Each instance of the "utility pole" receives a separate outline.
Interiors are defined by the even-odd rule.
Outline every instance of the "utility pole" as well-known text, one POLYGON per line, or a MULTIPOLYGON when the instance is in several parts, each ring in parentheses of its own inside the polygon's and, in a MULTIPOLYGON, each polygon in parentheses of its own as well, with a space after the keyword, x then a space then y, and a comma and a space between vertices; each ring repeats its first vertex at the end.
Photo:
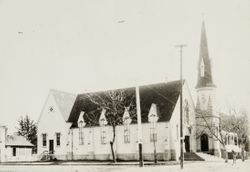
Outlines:
POLYGON ((139 86, 136 86, 136 101, 137 117, 137 122, 138 126, 137 124, 138 130, 138 138, 139 154, 139 163, 140 167, 143 167, 143 163, 142 148, 142 132, 141 117, 140 99, 139 88, 139 86))
POLYGON ((180 44, 175 46, 180 49, 180 78, 181 82, 180 95, 180 165, 182 170, 183 168, 184 157, 183 146, 183 140, 184 142, 183 133, 183 113, 182 115, 183 107, 182 109, 183 105, 182 106, 183 102, 183 86, 182 69, 183 68, 182 61, 183 47, 185 47, 188 45, 180 44))

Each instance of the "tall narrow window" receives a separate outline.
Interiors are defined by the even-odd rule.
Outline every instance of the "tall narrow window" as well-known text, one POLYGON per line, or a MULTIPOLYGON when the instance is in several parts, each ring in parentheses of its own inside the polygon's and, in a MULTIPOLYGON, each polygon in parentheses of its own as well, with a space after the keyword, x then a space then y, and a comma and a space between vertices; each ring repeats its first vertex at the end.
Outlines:
POLYGON ((80 121, 79 124, 79 145, 83 145, 84 143, 83 129, 83 121, 80 121))
POLYGON ((158 119, 159 118, 158 115, 159 110, 156 104, 152 103, 148 116, 148 120, 150 123, 150 141, 153 142, 154 142, 154 146, 155 148, 155 143, 157 140, 157 130, 156 132, 157 128, 156 127, 158 119))
POLYGON ((157 140, 156 124, 156 123, 157 122, 153 121, 150 123, 150 141, 152 142, 156 142, 157 140))
POLYGON ((234 145, 237 145, 237 137, 235 135, 234 140, 234 145))
POLYGON ((56 133, 56 145, 59 146, 60 146, 60 142, 61 134, 60 133, 56 133))
POLYGON ((130 143, 130 132, 129 128, 130 118, 124 118, 124 143, 130 143))
POLYGON ((203 58, 202 59, 202 60, 200 64, 200 73, 201 77, 204 77, 205 75, 205 71, 204 67, 205 69, 203 58))
POLYGON ((184 112, 185 114, 185 122, 188 126, 189 124, 189 105, 187 100, 185 100, 184 112))
POLYGON ((106 111, 107 110, 103 109, 100 116, 99 120, 99 124, 101 128, 100 132, 100 136, 101 144, 106 144, 106 128, 105 126, 107 125, 107 121, 105 115, 106 111))
POLYGON ((101 144, 106 144, 106 133, 105 124, 105 120, 103 119, 100 120, 101 124, 101 144))
POLYGON ((42 134, 42 144, 44 147, 47 146, 47 134, 42 134))
POLYGON ((14 146, 13 151, 13 156, 16 156, 16 148, 14 146))
POLYGON ((179 127, 180 126, 176 125, 176 135, 177 133, 176 138, 179 139, 179 127))

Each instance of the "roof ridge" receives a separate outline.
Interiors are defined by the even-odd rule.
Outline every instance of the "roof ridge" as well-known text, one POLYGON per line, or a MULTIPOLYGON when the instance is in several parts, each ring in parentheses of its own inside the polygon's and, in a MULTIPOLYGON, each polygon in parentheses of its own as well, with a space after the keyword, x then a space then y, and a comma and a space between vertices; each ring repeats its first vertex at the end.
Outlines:
MULTIPOLYGON (((97 91, 93 91, 77 94, 77 96, 88 94, 99 93, 101 93, 115 90, 119 90, 135 88, 137 86, 132 86, 128 87, 118 88, 112 89, 108 89, 97 91)), ((147 84, 139 85, 139 87, 151 86, 155 85, 166 84, 172 84, 178 82, 180 82, 180 80, 172 80, 174 81, 163 82, 165 81, 152 83, 151 84, 147 84)), ((185 82, 185 79, 183 79, 183 82, 185 82)))
POLYGON ((73 93, 59 90, 52 88, 51 89, 50 87, 49 92, 52 92, 53 94, 53 92, 66 94, 77 95, 76 93, 73 93))

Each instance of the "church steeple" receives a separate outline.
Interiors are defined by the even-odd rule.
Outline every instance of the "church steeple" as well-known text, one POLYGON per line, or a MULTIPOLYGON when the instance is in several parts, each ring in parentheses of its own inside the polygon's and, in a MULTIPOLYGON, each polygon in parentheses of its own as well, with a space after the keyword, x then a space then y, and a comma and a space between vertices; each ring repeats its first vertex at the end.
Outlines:
POLYGON ((211 62, 209 56, 207 40, 205 26, 204 20, 202 23, 201 33, 200 48, 200 52, 198 66, 198 81, 196 87, 196 88, 209 87, 215 87, 214 83, 213 83, 211 67, 211 62))

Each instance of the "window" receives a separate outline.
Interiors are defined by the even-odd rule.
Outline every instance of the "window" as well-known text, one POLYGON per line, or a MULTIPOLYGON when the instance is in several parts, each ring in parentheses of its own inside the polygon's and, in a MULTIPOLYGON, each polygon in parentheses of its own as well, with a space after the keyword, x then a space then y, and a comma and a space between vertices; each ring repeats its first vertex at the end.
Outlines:
POLYGON ((46 134, 42 134, 42 144, 44 147, 47 146, 47 135, 46 134))
POLYGON ((156 126, 156 122, 151 122, 150 125, 150 141, 153 142, 157 141, 157 137, 156 126))
POLYGON ((237 137, 234 137, 234 144, 237 145, 237 137))
POLYGON ((83 145, 84 143, 83 130, 83 121, 80 121, 79 124, 79 145, 83 145))
POLYGON ((49 107, 49 112, 54 112, 54 107, 52 106, 49 107))
POLYGON ((229 144, 227 142, 228 139, 226 135, 224 139, 225 145, 229 144))
POLYGON ((176 138, 179 139, 179 128, 177 124, 176 126, 176 135, 177 133, 176 138))
POLYGON ((106 144, 106 133, 105 126, 106 122, 104 118, 100 120, 101 126, 101 144, 106 144))
POLYGON ((201 77, 204 77, 205 75, 204 63, 203 58, 200 65, 200 73, 201 77))
POLYGON ((130 118, 124 118, 124 143, 130 143, 130 135, 129 126, 130 118))
POLYGON ((122 120, 123 120, 124 134, 124 143, 127 144, 125 143, 130 143, 130 126, 131 120, 129 112, 127 107, 126 107, 124 112, 122 120))
POLYGON ((106 144, 106 133, 104 125, 101 129, 101 144, 106 144))
POLYGON ((13 150, 12 155, 15 156, 16 156, 16 148, 13 148, 13 150))
POLYGON ((56 133, 56 145, 59 146, 60 146, 60 142, 61 134, 60 133, 56 133))
POLYGON ((187 100, 185 100, 185 105, 184 109, 185 115, 185 123, 189 125, 189 105, 187 100))

